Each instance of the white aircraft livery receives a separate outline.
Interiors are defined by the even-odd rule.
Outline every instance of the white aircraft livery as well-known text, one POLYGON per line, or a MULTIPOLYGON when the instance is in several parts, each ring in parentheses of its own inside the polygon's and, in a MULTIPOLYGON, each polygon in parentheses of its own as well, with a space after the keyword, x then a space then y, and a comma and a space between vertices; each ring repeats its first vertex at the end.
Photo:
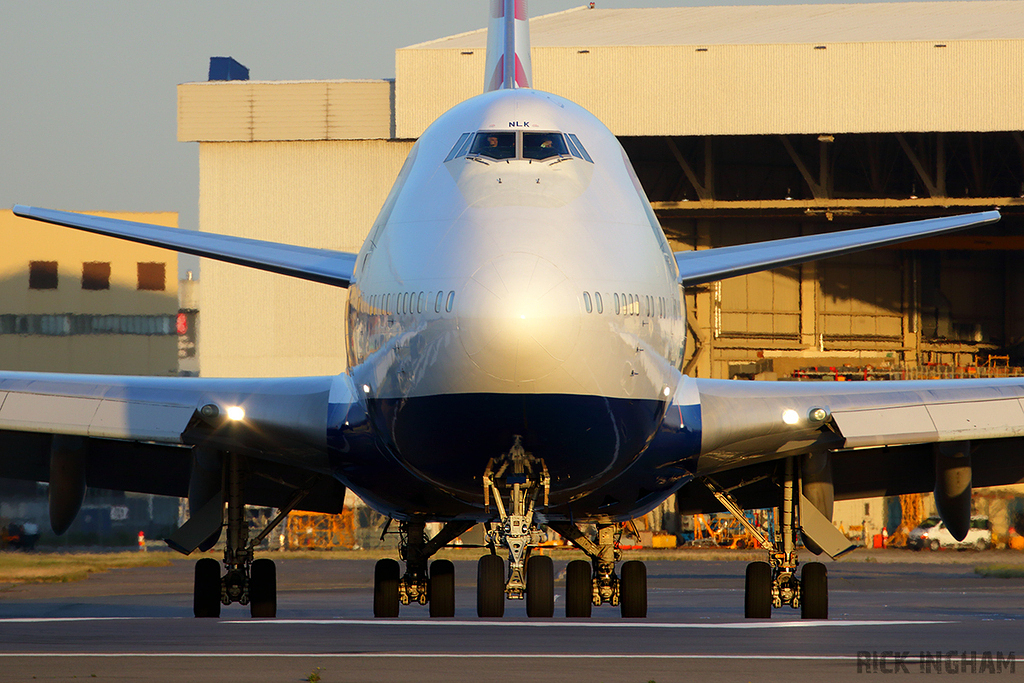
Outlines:
POLYGON ((798 562, 797 545, 838 558, 852 545, 830 522, 834 499, 934 490, 940 513, 954 535, 968 532, 971 487, 1024 482, 1024 383, 1020 379, 857 383, 788 383, 706 380, 682 375, 686 316, 683 287, 996 222, 995 211, 693 252, 673 253, 620 143, 598 119, 567 99, 533 89, 525 0, 491 0, 485 92, 443 113, 414 145, 358 255, 17 206, 19 216, 347 288, 347 371, 337 376, 266 379, 145 378, 2 372, 0 376, 0 476, 49 482, 51 525, 60 534, 73 522, 88 486, 188 497, 192 517, 166 541, 181 553, 210 548, 226 530, 225 559, 200 558, 195 567, 194 610, 196 617, 218 617, 223 605, 246 604, 255 618, 276 616, 276 565, 252 550, 291 509, 340 512, 347 488, 399 525, 401 560, 382 559, 375 568, 373 614, 395 618, 403 605, 424 604, 435 617, 454 616, 454 566, 431 556, 478 523, 484 523, 487 551, 478 563, 477 608, 480 617, 501 617, 509 599, 524 599, 529 617, 552 617, 555 603, 552 559, 535 551, 545 528, 567 539, 587 557, 568 563, 564 614, 589 618, 594 606, 616 605, 624 618, 647 616, 646 568, 642 562, 622 560, 616 537, 621 523, 645 514, 673 495, 684 512, 728 510, 749 527, 768 557, 746 568, 745 616, 764 619, 785 605, 812 619, 828 618, 826 565, 798 562), (281 515, 252 540, 243 514, 246 503, 280 507, 281 515), (744 509, 776 507, 778 522, 771 533, 747 522, 744 509), (427 538, 425 523, 442 522, 441 531, 427 538))

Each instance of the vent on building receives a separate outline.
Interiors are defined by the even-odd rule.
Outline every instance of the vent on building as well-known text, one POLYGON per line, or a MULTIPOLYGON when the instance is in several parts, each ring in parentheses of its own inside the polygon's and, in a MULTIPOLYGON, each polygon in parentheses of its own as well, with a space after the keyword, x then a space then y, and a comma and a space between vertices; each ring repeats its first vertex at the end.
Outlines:
POLYGON ((208 81, 214 81, 249 80, 249 69, 230 57, 211 57, 210 60, 208 81))
POLYGON ((31 261, 29 265, 29 288, 38 290, 53 289, 57 289, 58 285, 58 263, 55 261, 31 261))
POLYGON ((109 262, 83 262, 82 289, 87 290, 108 290, 110 287, 110 280, 111 266, 109 262))
POLYGON ((140 262, 137 264, 138 284, 138 290, 162 291, 165 290, 165 264, 156 262, 140 262))

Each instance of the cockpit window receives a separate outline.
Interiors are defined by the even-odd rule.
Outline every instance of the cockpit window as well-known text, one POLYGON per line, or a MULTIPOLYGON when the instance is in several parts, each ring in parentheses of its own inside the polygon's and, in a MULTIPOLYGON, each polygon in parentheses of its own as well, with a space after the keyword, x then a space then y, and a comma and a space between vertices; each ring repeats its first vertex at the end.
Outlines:
POLYGON ((540 160, 556 156, 568 156, 569 152, 562 134, 556 133, 532 133, 523 132, 523 158, 540 160))
POLYGON ((495 159, 508 159, 516 157, 515 132, 487 132, 485 133, 477 133, 469 153, 495 159))
POLYGON ((593 163, 592 159, 580 142, 575 134, 569 133, 568 135, 571 141, 574 145, 579 151, 584 159, 588 162, 593 163))
POLYGON ((471 137, 472 133, 464 133, 460 137, 447 156, 444 161, 447 162, 457 157, 465 142, 471 137))

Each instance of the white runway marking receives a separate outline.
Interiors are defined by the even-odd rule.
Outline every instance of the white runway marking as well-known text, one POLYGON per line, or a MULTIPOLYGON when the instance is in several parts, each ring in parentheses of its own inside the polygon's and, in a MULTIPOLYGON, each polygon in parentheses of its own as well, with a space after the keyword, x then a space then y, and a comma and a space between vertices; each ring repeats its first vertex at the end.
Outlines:
MULTIPOLYGON (((41 617, 31 618, 27 617, 17 618, 0 618, 0 624, 51 623, 82 622, 117 621, 150 620, 158 619, 163 617, 118 617, 41 617)), ((169 617, 173 619, 181 619, 177 617, 169 617)))
POLYGON ((617 622, 587 621, 526 621, 462 620, 338 619, 275 619, 271 620, 229 620, 220 623, 236 625, 345 625, 438 626, 501 627, 555 628, 626 628, 671 629, 740 629, 747 630, 756 629, 854 627, 925 625, 953 623, 948 621, 871 620, 849 621, 808 620, 804 621, 760 621, 717 623, 671 623, 624 620, 617 622))
MULTIPOLYGON (((639 654, 627 653, 619 654, 597 653, 518 653, 503 654, 489 653, 478 654, 466 653, 335 653, 309 652, 305 653, 255 652, 219 653, 170 652, 166 653, 152 652, 139 653, 129 652, 85 653, 50 652, 0 653, 0 660, 15 658, 187 658, 320 658, 343 659, 520 659, 524 657, 539 659, 678 660, 750 660, 753 655, 749 654, 639 654)), ((792 655, 770 654, 771 660, 804 661, 857 661, 857 655, 792 655)), ((907 662, 916 661, 916 657, 908 657, 907 662)))
MULTIPOLYGON (((214 621, 208 623, 232 625, 285 625, 374 626, 496 627, 559 628, 634 628, 657 629, 692 629, 713 630, 720 629, 755 630, 789 628, 820 628, 873 627, 946 624, 956 622, 937 620, 852 620, 762 621, 711 623, 678 623, 631 621, 580 621, 450 620, 352 619, 243 619, 214 621)), ((149 621, 164 619, 193 621, 191 617, 142 617, 40 617, 0 618, 0 624, 36 624, 86 622, 149 621)))

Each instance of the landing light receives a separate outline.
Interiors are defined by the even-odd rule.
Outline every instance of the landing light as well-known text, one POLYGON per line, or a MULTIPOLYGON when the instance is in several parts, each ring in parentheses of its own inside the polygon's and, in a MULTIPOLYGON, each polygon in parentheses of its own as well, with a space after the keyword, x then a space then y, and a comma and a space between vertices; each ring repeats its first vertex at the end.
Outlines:
POLYGON ((366 384, 362 385, 362 388, 365 394, 371 393, 370 392, 370 386, 366 384))
POLYGON ((227 409, 227 415, 230 420, 237 421, 243 420, 245 416, 245 410, 240 406, 232 406, 227 409))
POLYGON ((808 414, 808 418, 813 422, 822 422, 829 417, 829 413, 827 409, 820 407, 813 407, 808 414))
POLYGON ((671 391, 669 387, 665 386, 663 390, 663 394, 666 398, 670 396, 671 391))
POLYGON ((791 409, 787 409, 783 411, 782 416, 783 422, 788 425, 795 425, 799 420, 799 414, 795 410, 791 409))

